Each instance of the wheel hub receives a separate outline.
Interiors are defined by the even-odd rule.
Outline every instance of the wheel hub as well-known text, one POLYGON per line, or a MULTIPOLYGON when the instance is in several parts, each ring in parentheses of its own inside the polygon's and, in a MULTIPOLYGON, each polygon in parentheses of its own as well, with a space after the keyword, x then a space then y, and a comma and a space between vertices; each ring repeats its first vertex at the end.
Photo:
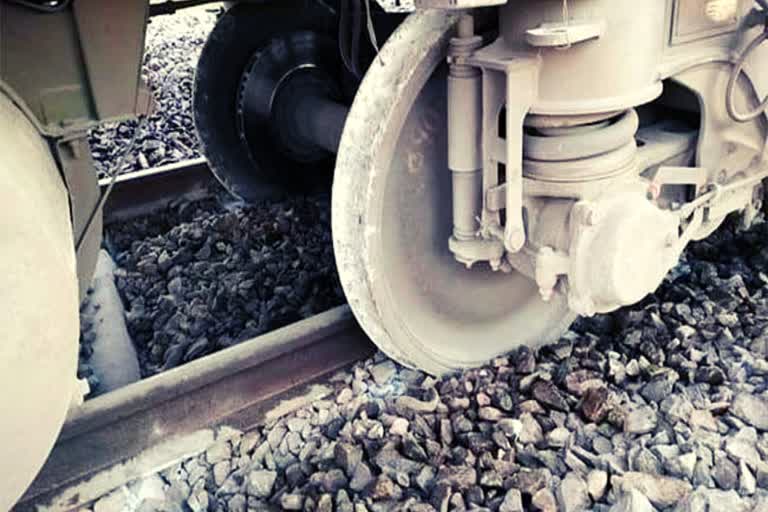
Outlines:
POLYGON ((237 3, 223 14, 209 36, 201 53, 195 79, 194 118, 202 149, 213 172, 227 190, 244 200, 257 200, 287 190, 310 190, 318 186, 327 186, 332 176, 333 157, 328 148, 341 127, 320 129, 320 122, 312 118, 341 118, 336 124, 341 126, 346 110, 337 101, 343 100, 338 85, 344 75, 341 61, 336 50, 337 14, 322 3, 281 2, 237 3), (322 115, 311 116, 318 109, 322 115), (313 138, 319 132, 321 137, 313 138))
MULTIPOLYGON (((317 104, 331 104, 342 101, 341 91, 333 76, 337 59, 334 41, 328 37, 311 31, 301 31, 274 38, 263 48, 256 52, 243 73, 237 99, 237 112, 239 136, 250 152, 252 158, 257 159, 260 154, 277 151, 287 158, 300 163, 315 163, 328 158, 336 148, 326 148, 328 138, 313 137, 308 119, 317 104)), ((340 135, 341 125, 332 129, 340 135)))

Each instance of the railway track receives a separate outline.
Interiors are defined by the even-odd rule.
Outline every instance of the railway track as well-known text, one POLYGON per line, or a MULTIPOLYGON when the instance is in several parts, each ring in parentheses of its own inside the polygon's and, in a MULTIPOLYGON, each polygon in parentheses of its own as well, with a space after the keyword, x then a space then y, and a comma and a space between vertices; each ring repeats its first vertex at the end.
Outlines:
MULTIPOLYGON (((204 158, 199 158, 145 170, 126 173, 119 176, 104 208, 105 223, 143 216, 159 210, 180 198, 193 199, 204 197, 215 180, 204 158)), ((100 186, 103 192, 109 185, 111 178, 105 178, 100 181, 100 186)))
MULTIPOLYGON (((42 471, 14 510, 20 512, 35 510, 76 510, 103 495, 135 479, 169 466, 182 459, 203 451, 216 441, 236 431, 246 431, 330 393, 330 389, 318 382, 321 377, 371 354, 375 350, 357 324, 347 306, 342 306, 311 318, 246 341, 228 349, 88 401, 71 411, 58 440, 42 471)), ((204 160, 196 160, 156 169, 128 174, 120 177, 104 210, 107 220, 123 219, 145 214, 164 206, 179 196, 202 197, 211 181, 204 160)))

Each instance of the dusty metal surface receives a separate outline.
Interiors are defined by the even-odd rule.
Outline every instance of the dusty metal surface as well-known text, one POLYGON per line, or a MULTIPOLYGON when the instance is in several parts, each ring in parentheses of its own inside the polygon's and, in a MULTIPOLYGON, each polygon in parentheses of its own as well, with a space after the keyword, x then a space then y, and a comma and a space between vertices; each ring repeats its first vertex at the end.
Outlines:
POLYGON ((62 422, 74 389, 77 355, 77 281, 73 235, 68 215, 69 205, 65 187, 46 143, 10 100, 0 94, 0 202, 3 212, 0 228, 2 273, 0 277, 0 296, 3 306, 0 318, 1 359, 0 386, 6 391, 0 395, 0 409, 3 419, 0 423, 0 497, 0 510, 7 510, 22 492, 42 464, 62 422))
POLYGON ((245 342, 226 350, 87 402, 69 416, 58 441, 44 468, 14 511, 75 509, 127 482, 207 447, 223 429, 246 430, 291 409, 289 400, 313 390, 309 385, 322 376, 371 354, 374 350, 345 305, 322 314, 245 342), (149 449, 159 445, 165 448, 143 456, 149 449))
POLYGON ((534 345, 557 336, 572 318, 561 299, 548 304, 540 300, 533 281, 518 272, 494 276, 489 268, 476 267, 469 271, 455 261, 446 244, 441 251, 438 241, 448 239, 453 230, 447 134, 440 129, 447 122, 446 71, 442 65, 457 16, 437 11, 420 11, 408 18, 390 38, 380 53, 383 64, 372 66, 363 82, 348 118, 338 157, 334 185, 332 210, 334 247, 342 285, 358 319, 379 348, 402 363, 437 374, 476 365, 520 344, 534 345))
POLYGON ((84 299, 95 269, 103 232, 102 216, 97 213, 91 218, 99 198, 99 188, 93 161, 86 135, 82 133, 71 138, 58 140, 54 146, 54 154, 59 163, 62 175, 69 194, 69 199, 76 250, 76 256, 80 296, 80 302, 84 299))
POLYGON ((68 3, 64 8, 43 13, 18 3, 0 2, 0 16, 4 21, 0 33, 0 45, 3 55, 3 65, 0 71, 0 87, 14 93, 41 132, 53 136, 76 133, 99 121, 124 118, 143 112, 146 102, 139 77, 149 3, 142 0, 118 1, 86 0, 68 3))
MULTIPOLYGON (((181 197, 190 198, 202 197, 208 192, 208 188, 214 181, 205 158, 200 158, 156 168, 129 173, 119 176, 105 206, 104 213, 105 223, 142 216, 164 207, 181 197)), ((109 185, 110 177, 100 181, 102 191, 109 185)))

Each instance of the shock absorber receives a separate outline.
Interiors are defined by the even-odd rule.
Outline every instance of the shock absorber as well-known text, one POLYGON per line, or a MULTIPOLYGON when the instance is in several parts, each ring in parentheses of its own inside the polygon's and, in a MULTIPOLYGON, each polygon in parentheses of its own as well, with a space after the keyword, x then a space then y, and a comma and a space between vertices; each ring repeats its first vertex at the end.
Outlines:
POLYGON ((474 17, 470 14, 464 14, 458 23, 457 37, 451 38, 449 53, 449 73, 447 85, 448 111, 448 166, 452 175, 453 213, 453 230, 450 245, 456 259, 469 267, 482 257, 474 257, 465 250, 459 250, 458 246, 466 246, 468 242, 475 241, 478 230, 478 220, 482 205, 482 129, 482 77, 479 69, 466 63, 466 59, 482 46, 482 38, 474 34, 474 17))

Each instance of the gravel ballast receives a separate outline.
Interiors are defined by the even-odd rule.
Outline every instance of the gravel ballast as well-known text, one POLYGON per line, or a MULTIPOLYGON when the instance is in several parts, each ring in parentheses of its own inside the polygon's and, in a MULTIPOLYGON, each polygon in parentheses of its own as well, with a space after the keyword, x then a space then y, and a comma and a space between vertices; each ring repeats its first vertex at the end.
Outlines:
MULTIPOLYGON (((142 76, 152 90, 156 103, 153 114, 144 123, 133 148, 122 161, 120 173, 139 170, 158 165, 174 163, 201 156, 191 111, 193 84, 197 59, 204 43, 217 18, 216 9, 209 6, 179 12, 175 15, 157 17, 151 20, 146 33, 146 51, 142 65, 142 76)), ((116 123, 109 123, 91 130, 89 140, 98 176, 103 179, 115 171, 121 155, 129 150, 138 124, 135 120, 116 123)), ((91 359, 96 333, 92 328, 92 315, 88 314, 90 296, 81 305, 81 328, 78 378, 86 381, 92 393, 100 390, 100 382, 91 365, 91 359)))
MULTIPOLYGON (((196 64, 203 45, 217 18, 216 8, 207 7, 181 11, 174 15, 153 18, 147 28, 146 47, 142 69, 143 79, 152 91, 155 102, 154 111, 142 125, 132 150, 124 159, 120 172, 129 172, 181 161, 201 156, 192 115, 192 97, 196 64)), ((138 123, 134 120, 107 124, 91 130, 89 140, 99 177, 104 177, 112 173, 119 157, 130 148, 138 123)))
POLYGON ((324 311, 343 303, 343 294, 335 269, 330 231, 330 208, 327 194, 267 200, 247 206, 236 203, 225 203, 221 193, 210 199, 172 207, 148 217, 109 226, 107 232, 110 247, 118 267, 115 272, 117 287, 124 301, 129 332, 138 349, 143 376, 149 376, 324 311))
POLYGON ((697 511, 764 511, 768 505, 768 360, 768 278, 766 274, 768 225, 761 224, 745 234, 724 227, 712 239, 695 244, 658 291, 642 303, 612 314, 579 320, 559 342, 534 352, 524 347, 481 368, 438 380, 401 367, 379 355, 333 377, 334 394, 268 426, 220 443, 199 456, 103 499, 143 499, 148 509, 229 511, 262 510, 378 511, 487 510, 506 512, 527 510, 558 511, 604 510, 636 512, 658 510, 697 511), (158 491, 149 497, 146 487, 158 491))

